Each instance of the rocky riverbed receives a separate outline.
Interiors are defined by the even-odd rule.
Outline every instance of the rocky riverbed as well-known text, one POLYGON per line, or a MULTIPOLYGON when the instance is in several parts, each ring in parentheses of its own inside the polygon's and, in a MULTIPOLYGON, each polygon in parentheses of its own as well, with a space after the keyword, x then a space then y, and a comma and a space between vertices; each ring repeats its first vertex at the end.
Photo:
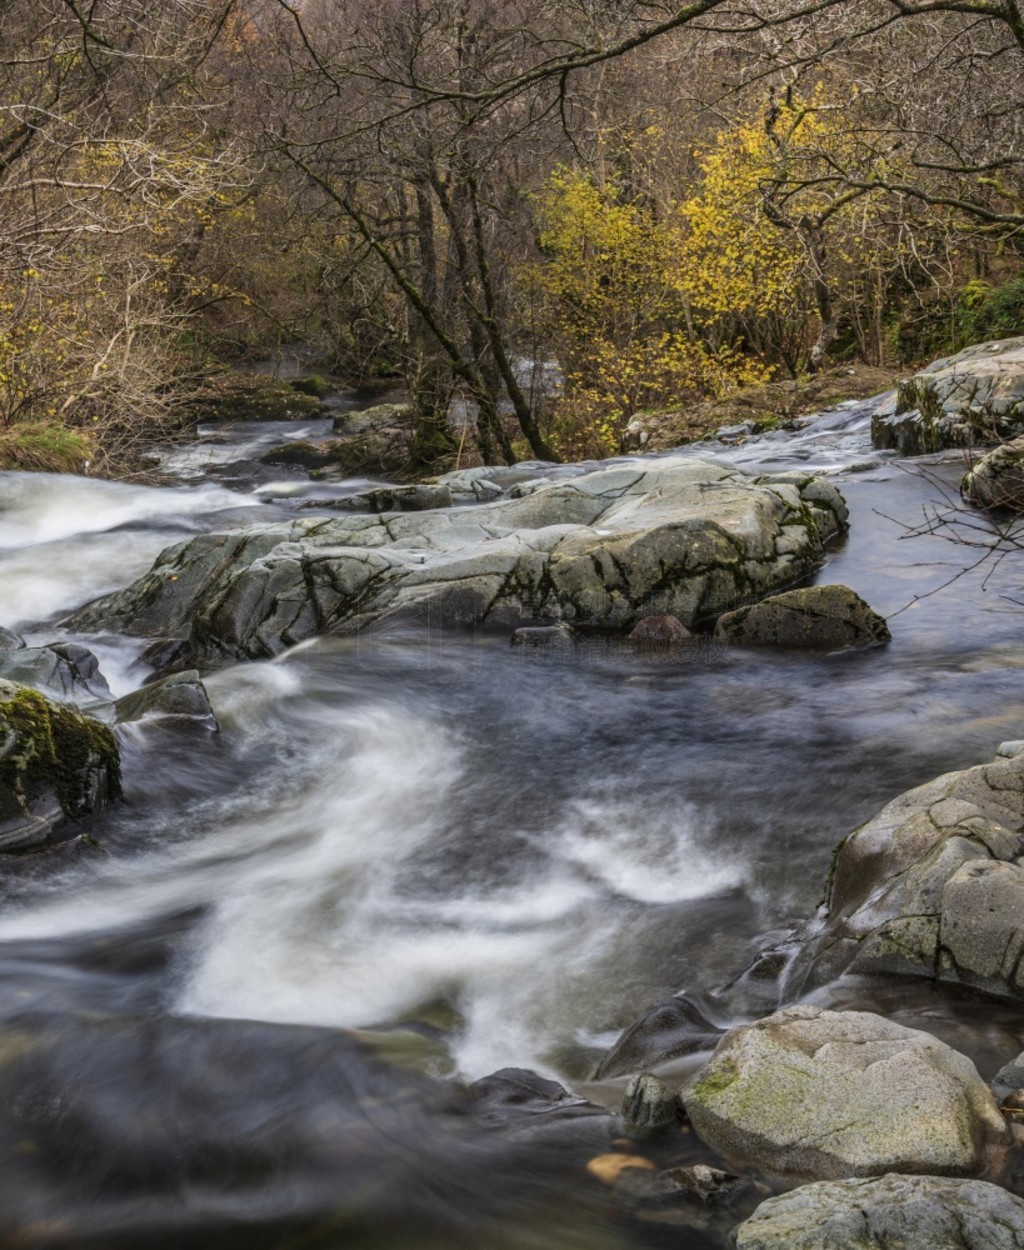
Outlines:
POLYGON ((1024 569, 1013 557, 984 565, 927 518, 947 514, 964 468, 958 452, 911 462, 870 446, 870 427, 892 404, 881 396, 757 438, 731 433, 688 450, 597 465, 466 470, 415 488, 270 464, 259 457, 288 440, 331 445, 337 409, 281 425, 216 424, 165 462, 183 481, 164 488, 0 474, 0 732, 7 800, 0 942, 4 1238, 36 1246, 285 1245, 584 1247, 1024 1247, 1017 1118, 1024 1096, 1024 1014, 1020 986, 1024 681, 1017 621, 1024 569))

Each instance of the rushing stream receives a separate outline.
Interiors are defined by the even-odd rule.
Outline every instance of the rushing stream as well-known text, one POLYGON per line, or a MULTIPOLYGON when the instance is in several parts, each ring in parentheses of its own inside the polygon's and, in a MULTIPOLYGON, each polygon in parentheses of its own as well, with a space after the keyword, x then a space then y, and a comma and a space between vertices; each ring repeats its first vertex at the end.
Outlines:
MULTIPOLYGON (((913 529, 959 473, 957 462, 910 466, 871 452, 866 404, 828 415, 797 433, 693 450, 753 468, 811 467, 834 474, 851 508, 851 533, 819 576, 849 585, 892 621, 887 649, 822 656, 720 649, 711 642, 666 659, 598 640, 569 654, 511 650, 503 638, 442 635, 316 641, 272 661, 224 668, 206 681, 221 733, 208 738, 125 732, 125 803, 90 831, 102 849, 83 844, 11 864, 0 921, 0 1084, 22 1110, 0 1121, 0 1211, 13 1246, 142 1246, 593 1247, 722 1244, 607 1217, 605 1192, 583 1169, 599 1148, 584 1114, 567 1137, 497 1132, 434 1076, 473 1081, 504 1067, 531 1068, 602 1104, 615 1107, 623 1082, 591 1080, 596 1062, 625 1026, 656 999, 688 988, 722 1027, 761 1007, 725 989, 768 935, 810 914, 820 897, 833 844, 897 793, 945 771, 990 759, 1000 740, 1024 736, 1024 653, 1019 646, 1024 557, 984 563, 937 591, 980 552, 913 529)), ((0 623, 39 643, 66 637, 56 624, 74 607, 138 576, 164 547, 196 532, 273 517, 362 488, 255 470, 249 458, 273 440, 323 434, 323 423, 215 430, 165 462, 182 484, 157 488, 39 475, 0 474, 0 623)), ((928 986, 891 992, 844 982, 815 994, 816 1003, 873 1008, 942 1036, 973 1057, 985 1076, 1024 1047, 1024 1013, 928 986)), ((147 675, 138 639, 87 638, 115 695, 140 687, 147 675)))

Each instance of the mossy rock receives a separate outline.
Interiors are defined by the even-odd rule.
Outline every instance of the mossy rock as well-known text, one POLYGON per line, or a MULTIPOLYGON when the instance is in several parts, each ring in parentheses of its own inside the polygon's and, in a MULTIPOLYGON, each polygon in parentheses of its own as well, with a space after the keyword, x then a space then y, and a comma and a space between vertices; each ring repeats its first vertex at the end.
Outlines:
POLYGON ((346 465, 348 453, 342 440, 336 439, 318 443, 307 440, 297 439, 281 444, 269 449, 259 457, 262 462, 267 464, 292 466, 311 469, 315 468, 319 469, 346 465))
POLYGON ((821 585, 789 591, 724 614, 717 622, 715 636, 743 645, 768 645, 827 650, 869 647, 888 642, 891 636, 886 621, 850 588, 840 585, 821 585))
POLYGON ((314 419, 328 414, 320 397, 297 390, 291 383, 277 379, 255 376, 226 374, 210 381, 206 387, 189 405, 190 415, 198 421, 291 421, 314 419))
POLYGON ((292 379, 290 385, 298 393, 321 400, 325 399, 337 389, 327 378, 317 374, 312 374, 292 379))
POLYGON ((116 742, 109 728, 70 707, 53 702, 31 688, 0 680, 0 851, 30 849, 63 839, 58 831, 69 822, 97 813, 120 796, 120 765, 116 742))

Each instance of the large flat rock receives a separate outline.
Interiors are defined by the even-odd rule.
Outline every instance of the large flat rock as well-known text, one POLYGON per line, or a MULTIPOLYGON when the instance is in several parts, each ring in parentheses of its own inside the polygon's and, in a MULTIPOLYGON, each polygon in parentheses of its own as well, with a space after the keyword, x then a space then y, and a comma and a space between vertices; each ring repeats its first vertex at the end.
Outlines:
POLYGON ((628 629, 645 615, 672 615, 688 626, 793 584, 823 564, 826 543, 846 526, 846 506, 833 485, 800 472, 758 478, 718 465, 682 457, 645 463, 623 464, 540 486, 527 496, 469 507, 300 520, 205 535, 163 552, 150 572, 125 590, 99 601, 71 618, 76 630, 115 630, 136 635, 186 639, 188 659, 204 667, 230 657, 267 657, 315 635, 357 632, 386 622, 407 621, 442 628, 488 624, 509 628, 536 619, 628 629))

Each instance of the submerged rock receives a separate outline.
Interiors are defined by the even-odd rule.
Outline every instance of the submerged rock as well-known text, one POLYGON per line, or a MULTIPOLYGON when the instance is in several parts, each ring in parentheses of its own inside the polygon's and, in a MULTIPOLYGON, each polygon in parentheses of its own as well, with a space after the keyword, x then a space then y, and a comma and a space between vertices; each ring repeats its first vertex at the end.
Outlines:
POLYGON ((917 455, 1014 436, 1024 432, 1024 336, 976 345, 954 355, 937 361, 899 386, 895 415, 876 415, 872 422, 872 441, 876 447, 895 449, 905 455, 917 455))
POLYGON ((33 849, 61 838, 55 836, 68 822, 98 813, 120 794, 119 756, 112 732, 105 726, 71 708, 52 702, 36 690, 0 679, 0 851, 33 849))
POLYGON ((377 624, 398 621, 445 628, 486 624, 506 629, 537 618, 630 629, 643 615, 675 615, 685 626, 805 577, 823 562, 826 542, 846 526, 846 507, 831 484, 799 472, 758 478, 715 464, 682 458, 648 464, 622 465, 549 484, 529 496, 460 509, 302 520, 204 535, 163 552, 148 575, 72 617, 76 629, 113 629, 142 637, 189 637, 192 661, 205 666, 230 657, 266 657, 315 635, 355 633, 377 624))
POLYGON ((542 649, 564 649, 572 647, 575 637, 573 630, 567 625, 562 623, 550 626, 526 626, 515 629, 510 640, 510 646, 542 649))
POLYGON ((25 647, 25 642, 21 637, 14 633, 0 626, 0 651, 15 649, 25 647))
MULTIPOLYGON (((611 1182, 613 1189, 612 1198, 616 1209, 627 1218, 645 1223, 693 1229, 714 1237, 713 1245, 721 1245, 736 1220, 753 1212, 758 1202, 770 1193, 767 1187, 702 1163, 657 1171, 634 1156, 618 1156, 625 1161, 635 1160, 632 1166, 621 1166, 611 1182)), ((702 1238, 698 1244, 708 1245, 702 1238)))
POLYGON ((972 502, 984 508, 1011 508, 1017 511, 1024 511, 1024 436, 1003 444, 980 459, 962 479, 961 490, 964 496, 972 502))
POLYGON ((262 463, 274 465, 293 466, 310 469, 322 469, 330 467, 342 467, 346 464, 349 453, 343 440, 333 439, 317 442, 301 439, 295 439, 273 447, 261 454, 259 458, 262 463))
POLYGON ((836 847, 823 906, 818 916, 795 935, 796 954, 791 985, 821 985, 843 972, 908 974, 959 982, 999 995, 1024 996, 1024 859, 1021 832, 1024 827, 1024 755, 940 777, 897 798, 836 847))
POLYGON ((728 1032, 707 1064, 681 1088, 681 1099, 700 1139, 721 1154, 779 1175, 807 1179, 879 1175, 889 1171, 962 1175, 977 1175, 994 1161, 994 1150, 1008 1143, 1008 1132, 991 1093, 970 1060, 930 1035, 909 1029, 868 1012, 841 1012, 797 1005, 728 1032))
POLYGON ((1024 1202, 996 1185, 982 1181, 920 1176, 887 1175, 879 1179, 830 1181, 807 1185, 765 1201, 733 1234, 733 1250, 864 1250, 865 1246, 887 1250, 1024 1250, 1024 1202))
POLYGON ((573 1094, 557 1083, 527 1069, 507 1068, 480 1079, 467 1087, 472 1110, 480 1122, 495 1130, 526 1137, 570 1134, 593 1142, 598 1148, 606 1147, 617 1121, 606 1109, 573 1094))
POLYGON ((773 645, 834 650, 875 646, 890 640, 891 635, 885 620, 851 589, 842 585, 817 585, 785 592, 725 614, 716 623, 715 635, 745 645, 773 645))

